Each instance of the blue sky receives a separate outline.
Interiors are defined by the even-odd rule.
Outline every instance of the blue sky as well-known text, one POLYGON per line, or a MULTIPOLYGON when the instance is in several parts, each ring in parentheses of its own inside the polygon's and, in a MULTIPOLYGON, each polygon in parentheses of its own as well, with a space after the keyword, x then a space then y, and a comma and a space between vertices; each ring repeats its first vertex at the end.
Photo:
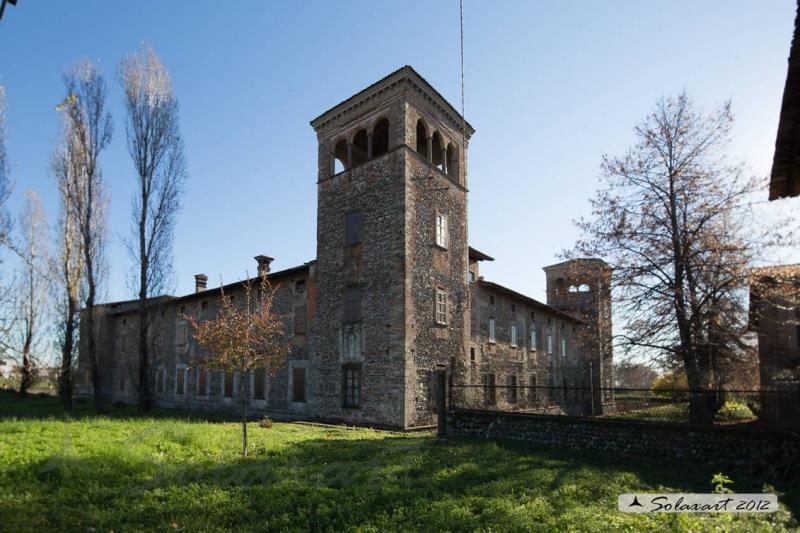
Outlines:
MULTIPOLYGON (((54 108, 63 96, 62 71, 81 56, 98 61, 108 77, 115 128, 113 142, 100 161, 111 192, 110 300, 132 297, 125 281, 131 263, 120 241, 128 234, 134 173, 125 145, 121 92, 114 77, 117 61, 147 40, 170 71, 179 101, 190 175, 175 238, 176 292, 190 292, 196 272, 209 274, 211 284, 234 281, 255 270, 254 254, 275 256, 274 269, 290 267, 315 258, 316 142, 310 119, 402 65, 410 64, 456 106, 460 102, 458 1, 426 2, 308 1, 300 2, 220 1, 44 2, 25 0, 8 7, 0 26, 0 82, 7 88, 9 149, 16 189, 12 207, 16 211, 26 188, 39 192, 54 222, 57 208, 56 191, 47 166, 58 123, 54 108)), ((469 151, 469 228, 471 244, 498 259, 482 267, 484 276, 544 300, 544 275, 541 269, 577 237, 571 220, 588 213, 588 200, 597 186, 601 155, 621 153, 634 142, 633 128, 659 96, 686 90, 703 109, 731 98, 737 118, 731 152, 761 176, 769 173, 796 4, 791 0, 736 1, 604 2, 548 1, 502 2, 465 0, 466 117, 476 129, 469 151)))

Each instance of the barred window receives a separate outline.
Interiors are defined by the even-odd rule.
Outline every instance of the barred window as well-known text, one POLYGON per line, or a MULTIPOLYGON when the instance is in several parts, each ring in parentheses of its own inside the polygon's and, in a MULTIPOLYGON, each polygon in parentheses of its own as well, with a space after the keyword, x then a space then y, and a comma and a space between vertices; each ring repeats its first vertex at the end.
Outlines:
POLYGON ((435 320, 437 324, 447 324, 447 295, 444 289, 440 288, 436 288, 436 301, 435 320))
POLYGON ((348 365, 343 367, 343 405, 346 407, 360 407, 360 394, 361 390, 360 375, 360 367, 355 365, 348 365))
POLYGON ((496 403, 495 378, 495 374, 484 374, 483 379, 484 397, 487 404, 492 405, 496 403))
POLYGON ((437 245, 443 248, 448 248, 448 229, 447 216, 437 213, 436 216, 436 230, 435 241, 437 245))
POLYGON ((511 375, 507 377, 507 385, 508 403, 517 403, 518 399, 517 382, 517 375, 511 375))

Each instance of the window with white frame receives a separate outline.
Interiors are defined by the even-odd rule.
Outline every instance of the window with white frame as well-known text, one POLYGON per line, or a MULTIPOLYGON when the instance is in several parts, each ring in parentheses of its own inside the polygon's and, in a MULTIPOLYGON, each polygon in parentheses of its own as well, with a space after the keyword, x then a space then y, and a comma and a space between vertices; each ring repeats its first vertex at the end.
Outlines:
POLYGON ((535 328, 531 329, 530 336, 530 348, 533 352, 534 351, 538 348, 538 345, 537 332, 535 328))
POLYGON ((448 248, 448 229, 447 218, 444 214, 436 213, 436 245, 437 245, 443 248, 448 248))
POLYGON ((567 350, 567 346, 566 339, 562 338, 561 341, 561 356, 562 358, 566 358, 567 350))
POLYGON ((447 295, 444 289, 440 288, 436 288, 436 308, 435 319, 437 324, 447 324, 447 295))
POLYGON ((517 326, 513 324, 511 326, 511 335, 510 342, 512 347, 517 347, 517 326))
POLYGON ((496 342, 496 334, 495 319, 490 317, 489 322, 489 342, 493 342, 492 343, 496 342))
POLYGON ((547 353, 552 355, 553 351, 553 341, 552 334, 548 332, 547 339, 547 353))

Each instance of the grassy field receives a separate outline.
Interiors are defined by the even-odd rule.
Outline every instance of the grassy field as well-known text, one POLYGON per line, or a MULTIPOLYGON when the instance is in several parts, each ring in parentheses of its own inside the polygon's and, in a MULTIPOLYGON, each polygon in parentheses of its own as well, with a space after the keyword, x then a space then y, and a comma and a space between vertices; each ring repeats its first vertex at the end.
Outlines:
MULTIPOLYGON (((709 492, 714 470, 702 465, 679 465, 644 459, 607 458, 601 455, 501 442, 460 440, 440 445, 431 436, 283 423, 265 429, 250 423, 251 457, 240 458, 240 431, 235 421, 209 421, 178 412, 159 411, 148 417, 137 417, 133 408, 117 409, 106 417, 93 417, 87 404, 79 405, 74 414, 66 416, 55 398, 33 396, 23 402, 10 393, 0 393, 0 531, 156 531, 278 530, 385 531, 389 530, 600 531, 684 530, 689 531, 791 531, 798 526, 789 509, 770 515, 732 515, 626 514, 616 511, 617 495, 622 492, 666 491, 709 492)), ((739 492, 760 492, 769 481, 725 472, 736 481, 732 488, 739 492)), ((798 489, 777 484, 790 508, 797 509, 798 489)))

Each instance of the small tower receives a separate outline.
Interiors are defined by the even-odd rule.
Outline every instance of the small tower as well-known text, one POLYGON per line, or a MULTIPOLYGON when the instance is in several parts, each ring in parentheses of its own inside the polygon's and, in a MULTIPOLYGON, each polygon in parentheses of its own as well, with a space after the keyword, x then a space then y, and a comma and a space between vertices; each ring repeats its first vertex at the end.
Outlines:
POLYGON ((580 258, 545 267, 548 305, 572 315, 584 322, 581 334, 581 343, 584 363, 574 376, 583 386, 592 387, 595 391, 591 404, 586 407, 595 414, 600 414, 613 408, 613 396, 610 389, 614 387, 613 372, 612 323, 611 306, 611 284, 612 268, 600 258, 580 258))

